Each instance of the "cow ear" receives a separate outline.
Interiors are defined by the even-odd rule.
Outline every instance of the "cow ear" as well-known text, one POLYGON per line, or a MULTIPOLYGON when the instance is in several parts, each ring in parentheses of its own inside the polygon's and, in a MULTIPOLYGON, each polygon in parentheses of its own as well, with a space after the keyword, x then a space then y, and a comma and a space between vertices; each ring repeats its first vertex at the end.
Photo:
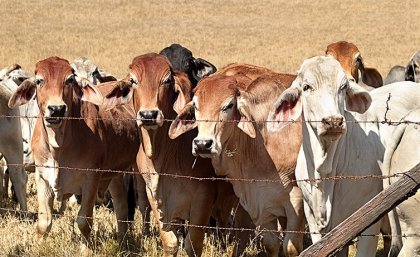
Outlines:
POLYGON ((14 108, 18 106, 22 105, 26 103, 32 99, 36 92, 36 86, 33 78, 29 78, 22 82, 10 98, 8 104, 9 108, 14 108))
POLYGON ((255 138, 256 137, 256 133, 253 122, 251 121, 253 120, 250 111, 249 107, 248 102, 245 97, 241 96, 238 96, 237 101, 237 109, 240 115, 240 119, 238 125, 237 125, 239 129, 240 129, 251 138, 255 138))
POLYGON ((374 68, 369 68, 365 67, 362 73, 362 79, 363 83, 369 86, 376 88, 381 87, 383 84, 383 80, 381 75, 378 70, 377 70, 374 68))
POLYGON ((121 80, 116 82, 114 87, 104 98, 102 106, 107 110, 111 109, 118 105, 122 105, 127 103, 132 99, 134 88, 131 82, 125 80, 121 80))
POLYGON ((353 81, 349 81, 349 83, 346 90, 346 110, 360 113, 364 113, 369 107, 372 101, 370 94, 364 89, 353 81))
POLYGON ((103 83, 113 81, 117 81, 117 78, 114 76, 106 72, 99 70, 98 73, 99 74, 98 79, 100 83, 103 83))
POLYGON ((174 103, 173 108, 177 114, 179 114, 189 100, 187 89, 191 87, 187 78, 182 76, 178 74, 177 73, 174 77, 175 81, 174 85, 175 91, 177 94, 177 98, 174 103))
POLYGON ((168 134, 171 139, 175 139, 176 138, 182 134, 187 132, 197 127, 197 123, 195 119, 193 102, 192 101, 188 103, 184 106, 184 107, 179 113, 175 119, 171 124, 169 129, 168 134))
POLYGON ((407 66, 405 70, 405 81, 411 81, 415 82, 415 71, 414 66, 412 62, 410 62, 407 66))
POLYGON ((272 132, 278 131, 287 125, 287 122, 292 121, 298 120, 302 113, 301 90, 299 86, 298 77, 287 90, 285 90, 279 97, 274 104, 273 109, 269 112, 267 125, 267 129, 272 132))
POLYGON ((215 66, 209 62, 205 60, 200 58, 196 58, 195 60, 194 58, 195 69, 193 72, 195 77, 197 78, 197 82, 198 81, 204 77, 208 76, 216 72, 217 70, 215 66))
POLYGON ((103 97, 99 90, 95 88, 95 86, 90 83, 91 82, 85 79, 82 79, 80 83, 76 86, 74 88, 76 92, 79 96, 82 101, 90 102, 96 105, 102 105, 103 101, 103 97))

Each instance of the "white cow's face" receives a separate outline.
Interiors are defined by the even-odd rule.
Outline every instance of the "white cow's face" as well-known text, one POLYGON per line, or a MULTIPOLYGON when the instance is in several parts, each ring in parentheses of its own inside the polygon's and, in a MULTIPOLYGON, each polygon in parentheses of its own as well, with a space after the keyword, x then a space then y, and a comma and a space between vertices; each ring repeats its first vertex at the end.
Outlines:
POLYGON ((266 125, 269 131, 275 131, 281 129, 287 121, 293 120, 297 120, 302 113, 303 120, 308 123, 303 125, 304 131, 309 132, 303 134, 303 141, 310 144, 312 151, 316 152, 314 159, 317 171, 327 174, 331 171, 331 159, 329 153, 333 153, 339 139, 345 135, 347 128, 345 117, 346 111, 353 111, 361 113, 365 112, 371 104, 371 98, 369 93, 354 82, 348 80, 339 63, 333 58, 329 56, 317 57, 306 60, 302 65, 297 77, 289 89, 285 90, 276 102, 273 109, 270 113, 268 119, 276 122, 270 122, 266 125))
POLYGON ((301 92, 301 97, 304 119, 308 121, 314 131, 320 138, 332 141, 336 140, 346 132, 346 124, 344 116, 344 107, 346 95, 346 91, 349 86, 349 81, 340 66, 339 63, 331 59, 326 62, 319 60, 314 61, 311 59, 304 62, 297 78, 294 82, 292 86, 297 87, 301 92))

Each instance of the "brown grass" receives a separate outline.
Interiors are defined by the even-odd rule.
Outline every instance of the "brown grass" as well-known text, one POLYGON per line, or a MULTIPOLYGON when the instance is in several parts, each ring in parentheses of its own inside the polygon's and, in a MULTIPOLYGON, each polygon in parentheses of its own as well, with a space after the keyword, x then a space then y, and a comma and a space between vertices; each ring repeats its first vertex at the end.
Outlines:
POLYGON ((88 56, 106 70, 121 76, 125 75, 129 64, 134 56, 153 51, 157 52, 173 42, 178 42, 190 48, 196 56, 203 57, 220 67, 232 62, 245 62, 265 66, 275 70, 294 73, 306 57, 322 54, 329 43, 345 39, 356 44, 369 64, 378 68, 384 76, 393 65, 407 63, 409 58, 420 46, 420 1, 340 1, 336 0, 314 1, 286 1, 282 0, 244 1, 222 1, 218 0, 196 1, 140 1, 118 0, 102 1, 98 0, 82 1, 25 1, 17 3, 10 0, 2 0, 0 4, 3 10, 0 16, 1 31, 0 50, 0 66, 6 66, 12 63, 18 63, 28 70, 33 70, 35 62, 48 56, 57 55, 71 60, 79 56, 88 56))
MULTIPOLYGON (((223 1, 217 0, 195 1, 171 1, 167 0, 153 1, 105 0, 73 1, 21 1, 1 0, 0 68, 17 62, 28 70, 33 71, 35 62, 54 54, 71 60, 80 56, 87 56, 105 70, 121 77, 126 74, 128 65, 134 56, 149 52, 156 52, 176 41, 191 49, 195 56, 205 58, 220 67, 232 62, 245 62, 263 66, 279 71, 294 73, 305 59, 314 55, 321 55, 329 43, 345 39, 357 44, 369 66, 377 67, 384 77, 393 65, 406 64, 412 53, 420 48, 420 1, 351 1, 344 2, 336 0, 312 1, 265 0, 261 1, 223 1)), ((71 209, 63 218, 55 220, 50 237, 41 245, 35 244, 32 239, 35 225, 31 222, 22 222, 8 215, 0 217, 0 256, 78 256, 78 232, 72 221, 76 211, 71 209)), ((96 221, 94 237, 96 244, 94 249, 97 256, 124 256, 115 238, 115 216, 102 208, 96 210, 96 221)), ((154 238, 145 238, 140 235, 141 224, 136 224, 133 251, 136 256, 158 256, 162 254, 158 241, 154 238)), ((205 256, 229 256, 229 252, 211 238, 206 238, 205 256)), ((31 211, 36 208, 33 189, 29 195, 31 211)))

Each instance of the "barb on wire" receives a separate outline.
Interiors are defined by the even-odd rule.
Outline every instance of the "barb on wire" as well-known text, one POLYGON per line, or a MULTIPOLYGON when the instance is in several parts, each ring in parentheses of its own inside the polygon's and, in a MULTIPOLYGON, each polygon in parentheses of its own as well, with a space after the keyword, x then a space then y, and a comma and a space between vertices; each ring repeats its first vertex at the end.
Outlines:
MULTIPOLYGON (((84 172, 117 173, 124 174, 139 175, 166 176, 176 178, 193 180, 204 181, 225 181, 227 182, 234 181, 255 183, 259 182, 270 183, 283 183, 284 181, 280 179, 265 179, 243 178, 215 177, 203 177, 184 175, 180 174, 166 173, 159 173, 152 171, 143 171, 139 172, 131 170, 116 170, 110 169, 88 168, 82 168, 62 166, 39 165, 31 165, 32 167, 45 168, 55 168, 78 172, 84 172)), ((401 172, 391 175, 377 175, 373 174, 367 175, 362 175, 336 176, 319 178, 297 179, 293 179, 289 181, 290 183, 301 182, 315 182, 320 181, 343 180, 351 180, 374 179, 380 179, 382 180, 395 177, 399 177, 403 176, 407 172, 401 172)), ((26 164, 0 164, 0 167, 15 166, 19 166, 26 167, 26 164)))
MULTIPOLYGON (((167 222, 158 222, 163 225, 170 226, 177 226, 205 229, 214 230, 237 231, 242 232, 249 231, 259 233, 263 232, 280 233, 310 234, 324 235, 328 234, 325 232, 296 231, 292 230, 283 230, 267 229, 260 227, 255 228, 231 227, 218 227, 203 225, 198 225, 189 223, 167 222)), ((23 215, 32 215, 33 218, 46 213, 27 211, 15 210, 7 208, 1 208, 0 206, 0 210, 9 213, 19 213, 23 215)), ((358 236, 365 237, 405 237, 403 238, 412 237, 420 237, 420 235, 414 234, 388 235, 374 234, 366 234, 358 236)), ((70 218, 74 218, 95 219, 95 217, 89 217, 77 215, 76 216, 56 213, 52 213, 51 215, 56 218, 66 217, 70 218)), ((117 222, 130 223, 134 223, 137 221, 119 220, 117 218, 117 222)), ((22 219, 21 222, 34 222, 35 219, 22 219)), ((148 224, 155 225, 155 222, 147 221, 142 222, 148 224)), ((102 217, 98 216, 99 220, 102 217)))

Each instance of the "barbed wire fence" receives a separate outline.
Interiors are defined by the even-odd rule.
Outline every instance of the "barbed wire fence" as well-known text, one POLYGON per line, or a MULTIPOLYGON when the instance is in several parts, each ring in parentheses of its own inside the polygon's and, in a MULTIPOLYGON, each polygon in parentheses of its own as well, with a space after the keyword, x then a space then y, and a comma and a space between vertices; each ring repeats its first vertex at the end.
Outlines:
MULTIPOLYGON (((89 172, 112 173, 135 175, 165 176, 177 179, 184 179, 202 181, 216 181, 258 183, 283 183, 283 180, 279 179, 234 178, 224 177, 203 177, 169 173, 161 173, 140 171, 102 169, 100 168, 83 168, 63 166, 35 165, 31 165, 37 168, 55 168, 77 172, 89 172)), ((303 231, 295 231, 266 229, 259 227, 255 228, 219 227, 198 225, 189 223, 165 222, 159 222, 163 225, 182 227, 187 227, 225 231, 235 231, 242 232, 246 231, 258 234, 262 232, 278 233, 280 232, 284 233, 313 234, 325 235, 326 233, 303 231)), ((360 176, 335 176, 319 178, 301 179, 294 179, 289 182, 293 183, 297 182, 314 183, 320 181, 343 180, 354 180, 377 179, 382 180, 392 178, 403 177, 409 171, 388 175, 378 175, 372 174, 360 176)), ((385 117, 381 120, 367 120, 363 121, 355 120, 346 120, 345 123, 364 124, 385 124, 391 126, 396 126, 406 124, 420 125, 420 121, 403 120, 397 121, 392 121, 386 117, 389 107, 387 102, 385 117)), ((37 216, 44 213, 33 211, 16 210, 9 208, 0 208, 0 211, 12 214, 17 214, 21 216, 19 220, 22 222, 34 222, 37 216), (33 216, 29 220, 27 216, 33 216)), ((288 121, 244 121, 256 124, 277 123, 295 124, 293 123, 321 123, 325 121, 306 120, 288 121)), ((123 121, 127 120, 116 117, 111 119, 97 117, 93 118, 79 117, 54 117, 66 120, 85 120, 89 119, 98 120, 106 120, 123 121)), ((364 234, 358 236, 365 237, 401 237, 405 238, 412 237, 420 237, 418 234, 386 235, 376 234, 368 235, 364 234)), ((10 115, 0 115, 0 119, 20 118, 33 119, 42 118, 42 116, 10 115)), ((238 123, 240 120, 182 120, 186 122, 207 122, 217 123, 221 122, 234 123, 238 123)), ((25 168, 26 164, 8 163, 0 165, 0 167, 16 166, 25 168)), ((52 215, 56 218, 65 217, 65 214, 53 213, 52 215)), ((93 218, 80 216, 70 216, 73 218, 97 219, 98 217, 93 218)), ((143 223, 154 225, 154 222, 143 220, 143 223)), ((173 119, 163 119, 164 122, 171 122, 176 121, 173 119)), ((136 221, 116 220, 120 222, 132 223, 136 221)), ((127 119, 135 121, 141 120, 137 118, 127 119)))

